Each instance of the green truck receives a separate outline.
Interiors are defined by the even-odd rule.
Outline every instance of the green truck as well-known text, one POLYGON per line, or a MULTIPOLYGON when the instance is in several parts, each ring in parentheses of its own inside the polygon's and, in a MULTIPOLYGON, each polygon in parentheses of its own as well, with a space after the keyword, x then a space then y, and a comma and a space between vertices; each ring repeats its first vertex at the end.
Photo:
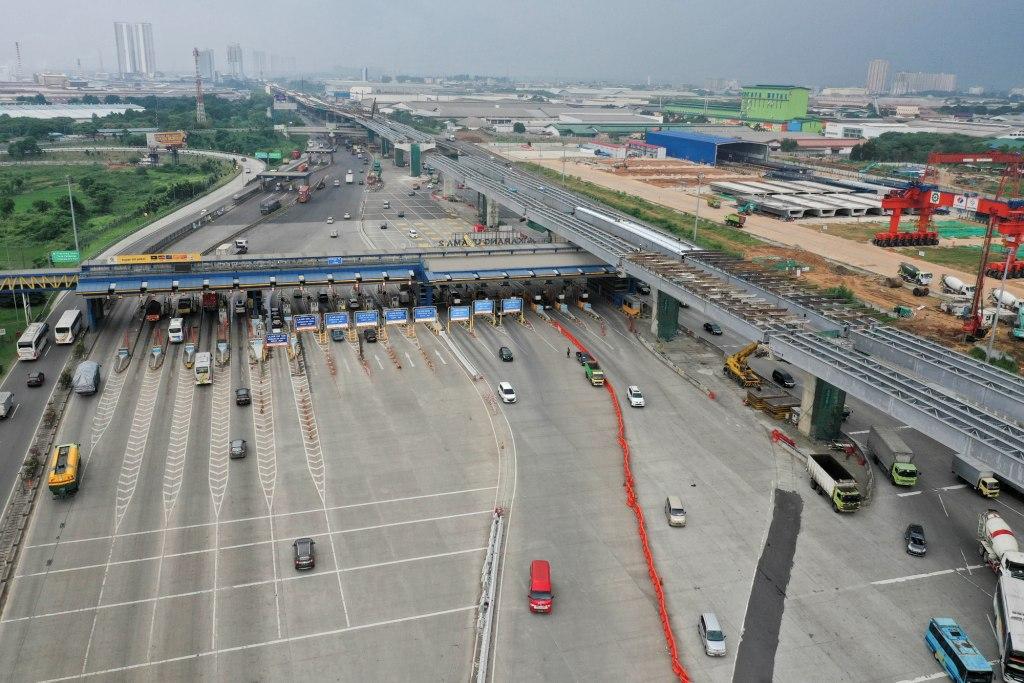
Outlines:
POLYGON ((605 377, 603 372, 596 360, 590 360, 585 363, 585 375, 589 382, 594 386, 604 386, 605 377))
POLYGON ((917 466, 913 463, 914 453, 894 429, 886 427, 879 427, 871 426, 867 439, 868 451, 873 458, 889 476, 894 484, 900 486, 914 486, 917 482, 919 474, 917 466))

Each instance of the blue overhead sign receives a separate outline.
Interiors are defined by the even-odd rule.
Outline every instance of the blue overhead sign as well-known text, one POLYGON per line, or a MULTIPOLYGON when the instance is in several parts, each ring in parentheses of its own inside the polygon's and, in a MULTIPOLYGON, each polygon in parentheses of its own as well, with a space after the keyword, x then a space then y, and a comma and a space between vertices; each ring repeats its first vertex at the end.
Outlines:
POLYGON ((414 308, 414 322, 432 322, 437 320, 437 308, 434 306, 423 306, 414 308))
POLYGON ((347 327, 349 324, 349 312, 337 312, 333 313, 325 313, 325 326, 327 329, 331 329, 347 327))
POLYGON ((326 260, 327 265, 339 265, 339 266, 343 264, 343 257, 328 257, 326 260))
POLYGON ((288 333, 267 333, 265 342, 267 346, 288 346, 288 333))
POLYGON ((315 331, 319 329, 319 316, 315 314, 301 314, 293 316, 294 327, 296 331, 315 331))
POLYGON ((468 321, 470 318, 470 307, 466 306, 454 306, 449 308, 449 320, 454 322, 459 321, 468 321))
POLYGON ((502 313, 521 313, 523 309, 523 302, 522 298, 514 297, 510 298, 502 299, 502 313))
POLYGON ((493 316, 494 310, 494 300, 483 299, 481 300, 477 300, 473 302, 473 309, 474 315, 488 314, 493 316))
POLYGON ((373 326, 378 325, 379 317, 378 311, 372 310, 367 311, 363 310, 364 311, 356 311, 355 316, 356 327, 373 326))
POLYGON ((384 310, 384 316, 385 324, 405 324, 408 320, 408 310, 404 308, 389 308, 384 310))

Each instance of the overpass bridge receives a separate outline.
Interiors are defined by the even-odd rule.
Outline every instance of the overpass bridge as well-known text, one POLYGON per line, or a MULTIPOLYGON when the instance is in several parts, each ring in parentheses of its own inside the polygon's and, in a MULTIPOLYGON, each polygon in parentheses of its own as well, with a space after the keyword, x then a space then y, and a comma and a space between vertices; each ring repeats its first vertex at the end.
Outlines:
POLYGON ((1024 379, 952 351, 935 352, 937 345, 882 325, 856 307, 836 299, 783 290, 781 279, 763 278, 752 272, 742 272, 736 264, 614 211, 549 185, 547 180, 478 156, 465 156, 457 161, 434 153, 427 164, 535 224, 583 248, 615 266, 620 275, 633 276, 651 285, 657 304, 652 328, 665 339, 674 335, 680 302, 702 312, 744 337, 766 343, 773 353, 818 378, 804 393, 800 430, 838 428, 845 393, 889 411, 893 416, 959 452, 975 455, 1015 488, 1024 489, 1024 379), (872 350, 885 359, 884 363, 867 355, 872 350))
POLYGON ((407 157, 411 176, 418 177, 422 172, 422 155, 436 147, 435 137, 405 124, 374 116, 366 117, 315 96, 287 89, 275 84, 269 84, 273 93, 287 97, 307 110, 344 119, 366 130, 370 142, 379 137, 382 154, 393 152, 393 160, 396 166, 405 166, 407 157))

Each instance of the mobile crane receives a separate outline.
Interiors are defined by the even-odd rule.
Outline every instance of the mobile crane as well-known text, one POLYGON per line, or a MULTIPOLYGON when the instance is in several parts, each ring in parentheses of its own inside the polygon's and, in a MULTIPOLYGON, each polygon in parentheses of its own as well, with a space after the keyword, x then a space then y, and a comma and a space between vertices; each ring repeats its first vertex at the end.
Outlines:
POLYGON ((762 383, 761 377, 749 367, 746 359, 758 349, 758 342, 753 341, 736 353, 725 357, 723 372, 743 387, 760 388, 762 383))

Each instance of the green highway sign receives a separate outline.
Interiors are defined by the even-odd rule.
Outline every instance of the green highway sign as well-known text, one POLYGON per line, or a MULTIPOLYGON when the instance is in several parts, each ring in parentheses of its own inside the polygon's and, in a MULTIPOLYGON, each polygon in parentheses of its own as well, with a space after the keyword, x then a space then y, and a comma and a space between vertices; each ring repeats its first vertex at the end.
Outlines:
POLYGON ((80 262, 80 252, 72 250, 68 250, 66 251, 52 251, 50 254, 50 259, 53 264, 72 264, 80 262))

